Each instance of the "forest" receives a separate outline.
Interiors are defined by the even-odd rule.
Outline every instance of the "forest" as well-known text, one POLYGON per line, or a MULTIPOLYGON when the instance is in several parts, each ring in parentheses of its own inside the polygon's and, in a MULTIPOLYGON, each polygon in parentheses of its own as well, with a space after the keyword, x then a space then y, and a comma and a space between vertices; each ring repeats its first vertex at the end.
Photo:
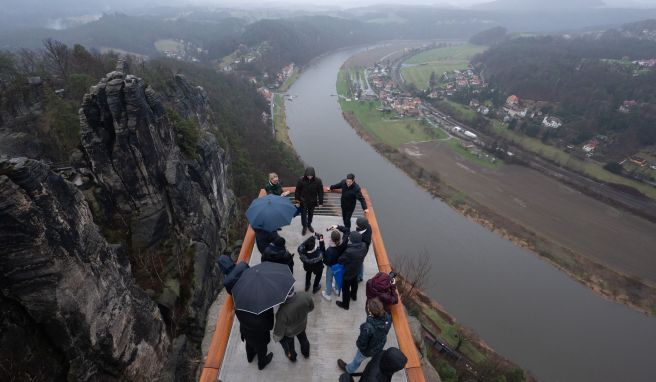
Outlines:
POLYGON ((472 61, 482 72, 494 92, 487 92, 497 106, 501 106, 507 97, 514 94, 523 99, 549 102, 544 112, 557 115, 565 124, 555 132, 549 132, 549 139, 560 139, 571 144, 579 144, 597 135, 608 136, 611 141, 607 148, 609 158, 619 159, 636 151, 641 147, 656 144, 656 81, 656 68, 639 65, 636 60, 656 58, 656 41, 627 37, 617 31, 611 31, 595 36, 563 37, 559 36, 527 37, 508 39, 477 56, 472 61), (628 100, 632 105, 630 111, 619 109, 628 100))

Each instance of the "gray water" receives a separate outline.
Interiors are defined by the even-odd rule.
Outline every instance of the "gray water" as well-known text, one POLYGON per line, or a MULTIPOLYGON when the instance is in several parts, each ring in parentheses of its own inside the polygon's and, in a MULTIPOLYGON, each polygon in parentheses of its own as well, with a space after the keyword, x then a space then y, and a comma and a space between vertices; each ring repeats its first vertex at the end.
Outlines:
POLYGON ((351 171, 356 175, 356 181, 369 191, 391 260, 404 256, 420 256, 425 251, 430 255, 431 279, 425 290, 464 325, 474 330, 495 349, 530 371, 542 381, 656 381, 656 320, 603 299, 535 255, 494 234, 462 216, 418 187, 411 179, 377 153, 357 135, 343 118, 337 100, 335 86, 339 66, 356 51, 342 51, 324 57, 308 67, 288 92, 298 98, 286 102, 286 112, 292 143, 305 163, 314 166, 325 184, 335 183, 351 171))

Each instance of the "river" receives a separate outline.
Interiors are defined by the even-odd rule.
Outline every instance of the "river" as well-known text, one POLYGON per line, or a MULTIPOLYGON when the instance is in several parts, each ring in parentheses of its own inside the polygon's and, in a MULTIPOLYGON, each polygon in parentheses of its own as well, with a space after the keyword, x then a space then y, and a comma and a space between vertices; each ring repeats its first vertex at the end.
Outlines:
POLYGON ((392 261, 402 256, 430 256, 431 280, 425 288, 425 292, 441 304, 464 325, 474 330, 495 349, 516 362, 544 381, 656 381, 656 320, 636 312, 622 305, 607 301, 572 279, 547 262, 467 219, 417 186, 409 177, 377 153, 364 141, 358 137, 342 116, 337 99, 335 87, 338 69, 356 50, 337 52, 318 59, 306 69, 288 92, 294 96, 293 101, 286 101, 286 113, 290 136, 295 148, 305 163, 314 166, 325 184, 335 183, 353 171, 359 184, 367 188, 374 204, 386 247, 392 261))

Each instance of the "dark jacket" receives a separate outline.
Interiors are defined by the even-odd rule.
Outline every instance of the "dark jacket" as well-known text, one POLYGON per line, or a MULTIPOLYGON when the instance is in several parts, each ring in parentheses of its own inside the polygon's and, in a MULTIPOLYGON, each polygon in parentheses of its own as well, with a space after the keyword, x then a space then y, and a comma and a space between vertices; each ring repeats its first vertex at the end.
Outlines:
POLYGON ((367 252, 367 246, 361 240, 361 235, 354 231, 349 234, 349 242, 346 249, 343 254, 339 257, 338 262, 344 265, 344 269, 343 280, 352 280, 357 278, 360 266, 363 262, 367 252))
POLYGON ((392 378, 393 374, 403 369, 407 362, 407 358, 397 347, 391 347, 375 355, 367 365, 359 381, 360 382, 390 382, 392 378))
POLYGON ((306 272, 312 272, 317 273, 323 270, 323 255, 325 251, 325 246, 323 241, 319 241, 319 245, 313 249, 309 251, 305 247, 305 243, 302 243, 298 248, 299 257, 303 263, 303 267, 306 272))
POLYGON ((377 274, 366 282, 366 292, 367 300, 374 298, 379 298, 387 312, 390 313, 390 305, 398 304, 398 296, 396 286, 390 283, 392 279, 388 273, 378 272, 377 274))
POLYGON ((312 298, 307 292, 298 292, 293 296, 288 298, 284 303, 280 305, 275 317, 276 320, 273 332, 273 337, 275 341, 279 341, 283 337, 293 337, 306 330, 308 313, 314 309, 314 303, 312 298))
POLYGON ((240 262, 236 265, 230 257, 226 255, 221 255, 218 260, 219 267, 224 274, 224 278, 223 283, 226 290, 230 295, 232 289, 239 279, 244 271, 249 268, 248 264, 244 262, 240 262))
POLYGON ((254 344, 262 344, 267 345, 270 341, 270 330, 272 330, 274 326, 274 317, 273 308, 272 308, 258 315, 240 310, 236 310, 235 314, 240 324, 240 331, 242 339, 254 344))
POLYGON ((259 252, 262 256, 266 249, 275 239, 279 237, 279 236, 277 231, 270 232, 258 229, 254 229, 256 237, 256 244, 259 252))
MULTIPOLYGON (((360 233, 362 242, 366 243, 367 249, 367 251, 371 244, 372 234, 371 226, 367 223, 362 228, 358 228, 356 227, 357 232, 360 233)), ((345 232, 347 237, 349 234, 349 229, 343 226, 338 226, 337 229, 338 229, 344 233, 345 232)))
POLYGON ((345 179, 338 183, 330 186, 331 190, 337 189, 341 189, 341 204, 342 208, 352 210, 356 205, 356 201, 360 201, 361 206, 363 210, 367 209, 367 205, 365 200, 361 192, 361 188, 358 184, 354 182, 349 188, 346 183, 345 179))
POLYGON ((264 251, 261 260, 263 262, 267 261, 281 264, 285 264, 289 266, 291 272, 293 273, 293 267, 294 263, 293 259, 293 255, 287 251, 285 247, 278 247, 275 243, 271 243, 264 251))
POLYGON ((328 266, 337 265, 339 257, 343 254, 347 247, 348 243, 348 231, 346 235, 342 235, 342 239, 339 245, 335 246, 329 246, 326 250, 323 257, 323 263, 328 266))
POLYGON ((295 192, 295 199, 301 203, 302 206, 313 207, 317 205, 323 205, 324 197, 323 185, 321 179, 315 176, 315 172, 313 167, 308 167, 305 171, 304 176, 300 178, 297 184, 295 192), (311 180, 307 176, 314 176, 311 180))
POLYGON ((265 190, 267 194, 272 194, 280 196, 283 192, 284 191, 281 183, 279 180, 278 184, 273 184, 269 181, 265 187, 265 190))
POLYGON ((382 351, 386 342, 387 336, 392 323, 390 315, 386 313, 383 317, 368 316, 365 322, 360 327, 360 333, 356 342, 357 348, 364 356, 371 357, 382 351))

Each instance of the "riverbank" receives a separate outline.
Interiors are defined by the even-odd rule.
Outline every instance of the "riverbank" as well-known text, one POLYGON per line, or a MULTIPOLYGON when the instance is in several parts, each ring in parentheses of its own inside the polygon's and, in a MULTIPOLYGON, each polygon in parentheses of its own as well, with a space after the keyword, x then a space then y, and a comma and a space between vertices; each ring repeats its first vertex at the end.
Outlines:
POLYGON ((293 150, 293 146, 291 141, 289 137, 288 126, 286 122, 285 108, 284 99, 283 95, 279 93, 274 93, 273 100, 273 120, 275 135, 275 139, 285 144, 293 150))
MULTIPOLYGON (((650 315, 656 315, 656 288, 638 279, 619 272, 579 254, 508 218, 504 217, 485 205, 475 200, 466 193, 450 185, 433 169, 421 165, 416 158, 383 141, 364 126, 350 105, 341 97, 340 103, 343 107, 343 116, 359 135, 377 151, 405 172, 420 186, 472 220, 501 236, 549 261, 573 278, 607 299, 627 305, 643 313, 650 315)), ((341 83, 337 88, 344 88, 341 83)))

